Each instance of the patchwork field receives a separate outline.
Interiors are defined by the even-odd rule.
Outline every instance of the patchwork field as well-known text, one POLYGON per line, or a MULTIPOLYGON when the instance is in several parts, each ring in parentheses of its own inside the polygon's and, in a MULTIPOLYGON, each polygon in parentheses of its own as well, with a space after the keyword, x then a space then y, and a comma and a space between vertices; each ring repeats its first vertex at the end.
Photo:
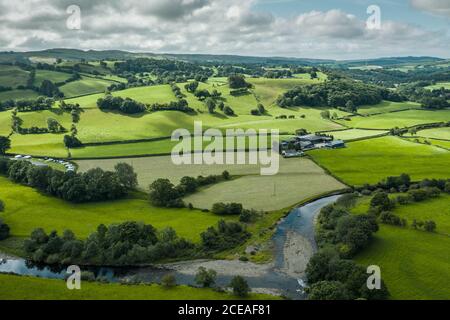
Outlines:
POLYGON ((326 192, 342 189, 346 186, 326 174, 323 170, 308 159, 289 159, 290 162, 295 162, 298 169, 292 172, 287 172, 272 176, 249 175, 230 181, 217 184, 189 196, 184 199, 186 203, 192 203, 196 208, 210 209, 214 203, 219 202, 229 203, 232 202, 242 203, 245 208, 250 208, 267 211, 276 210, 293 205, 301 201, 326 192))
POLYGON ((150 224, 159 229, 167 227, 173 227, 181 237, 195 241, 199 241, 201 232, 205 231, 208 227, 215 225, 222 217, 196 210, 182 209, 172 209, 156 208, 151 206, 145 195, 137 195, 131 198, 117 201, 81 204, 74 204, 66 202, 57 198, 44 195, 31 188, 15 184, 0 176, 0 190, 1 198, 5 204, 5 211, 0 214, 0 218, 10 226, 13 237, 27 238, 37 226, 44 228, 48 232, 55 230, 61 232, 69 228, 80 238, 85 238, 94 231, 101 223, 106 225, 128 221, 138 221, 150 224))
POLYGON ((0 86, 7 87, 16 88, 19 86, 25 86, 29 77, 29 72, 22 69, 16 66, 0 65, 0 86))
MULTIPOLYGON (((124 162, 128 163, 133 166, 138 175, 139 185, 143 188, 147 188, 150 183, 160 178, 166 178, 170 180, 174 183, 178 183, 181 178, 185 176, 189 176, 196 177, 200 175, 206 176, 213 174, 220 174, 225 170, 229 171, 231 175, 239 176, 256 175, 260 175, 260 165, 250 165, 246 164, 234 165, 221 164, 213 165, 182 165, 178 166, 172 163, 170 156, 160 156, 158 157, 130 158, 120 159, 90 160, 82 160, 76 161, 79 166, 79 170, 83 172, 96 167, 100 167, 106 170, 112 170, 117 163, 124 162)), ((279 174, 296 174, 315 169, 313 172, 321 172, 320 168, 311 164, 307 159, 286 159, 279 157, 279 174)), ((243 153, 235 153, 236 156, 243 153)), ((248 158, 248 154, 243 156, 248 158)))
POLYGON ((310 151, 309 154, 320 164, 326 168, 333 174, 344 180, 347 183, 353 185, 362 185, 366 183, 377 183, 388 176, 399 175, 403 173, 410 174, 413 180, 421 180, 427 178, 450 178, 450 173, 448 167, 450 160, 450 152, 440 148, 414 143, 398 138, 389 136, 385 137, 349 143, 345 149, 329 150, 318 150, 310 151))
POLYGON ((442 122, 446 122, 450 120, 450 110, 429 111, 425 110, 410 110, 406 111, 376 115, 365 117, 352 117, 350 121, 340 120, 339 122, 347 126, 355 128, 385 129, 390 129, 396 127, 402 128, 421 124, 442 122))
MULTIPOLYGON (((231 294, 218 292, 211 289, 203 289, 184 286, 178 286, 174 288, 167 289, 158 285, 135 285, 135 286, 115 284, 106 284, 83 282, 82 286, 82 290, 68 290, 65 281, 60 280, 44 279, 32 277, 21 277, 10 275, 0 275, 0 281, 2 288, 0 295, 0 300, 182 300, 232 300, 237 298, 231 294)), ((255 300, 280 299, 276 297, 262 294, 250 294, 246 300, 255 300)))

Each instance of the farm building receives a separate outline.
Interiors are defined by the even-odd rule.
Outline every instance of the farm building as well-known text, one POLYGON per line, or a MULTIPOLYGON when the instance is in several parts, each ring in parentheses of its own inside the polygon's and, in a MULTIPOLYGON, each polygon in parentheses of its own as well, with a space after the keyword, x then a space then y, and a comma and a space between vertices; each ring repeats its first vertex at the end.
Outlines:
POLYGON ((345 148, 345 142, 342 140, 334 140, 336 141, 332 141, 328 143, 327 142, 327 147, 334 149, 339 148, 345 148))

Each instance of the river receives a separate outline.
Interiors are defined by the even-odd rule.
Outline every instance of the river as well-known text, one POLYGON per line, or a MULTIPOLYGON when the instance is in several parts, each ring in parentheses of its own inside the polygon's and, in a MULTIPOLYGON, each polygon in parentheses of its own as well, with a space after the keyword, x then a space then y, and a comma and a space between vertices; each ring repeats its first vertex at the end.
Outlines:
MULTIPOLYGON (((305 299, 304 294, 299 283, 305 280, 305 270, 307 262, 317 249, 314 237, 314 221, 321 208, 338 200, 339 194, 317 200, 294 209, 278 225, 272 240, 274 249, 275 259, 271 264, 258 265, 250 262, 235 261, 207 260, 189 261, 152 267, 132 268, 108 268, 104 267, 90 268, 81 268, 93 272, 97 276, 101 276, 112 282, 117 282, 126 279, 138 279, 144 282, 159 282, 164 275, 170 273, 175 274, 178 284, 194 285, 195 273, 200 266, 216 270, 218 274, 216 284, 220 286, 226 286, 234 275, 240 275, 245 277, 253 291, 266 293, 281 294, 292 299, 305 299)), ((36 276, 53 279, 64 279, 66 275, 65 268, 50 266, 39 266, 19 258, 6 257, 0 260, 0 272, 7 272, 21 275, 36 276)))

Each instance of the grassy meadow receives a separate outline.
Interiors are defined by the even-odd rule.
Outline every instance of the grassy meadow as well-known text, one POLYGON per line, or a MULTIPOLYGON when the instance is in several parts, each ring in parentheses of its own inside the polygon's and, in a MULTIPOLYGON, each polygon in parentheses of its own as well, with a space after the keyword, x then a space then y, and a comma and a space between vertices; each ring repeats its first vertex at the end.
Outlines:
POLYGON ((42 194, 32 188, 12 183, 6 178, 0 176, 0 195, 5 204, 5 211, 0 214, 0 218, 11 227, 12 237, 26 238, 36 227, 42 227, 48 232, 55 230, 61 232, 69 228, 80 238, 85 238, 94 231, 101 224, 109 225, 126 221, 138 221, 150 224, 159 229, 170 227, 174 228, 178 235, 197 242, 200 238, 200 233, 204 231, 209 227, 215 225, 222 217, 196 210, 155 208, 151 206, 145 195, 134 195, 127 199, 108 202, 77 204, 68 203, 60 199, 42 194))
POLYGON ((16 88, 19 86, 25 86, 29 77, 29 72, 22 69, 17 66, 4 65, 0 65, 0 86, 7 87, 16 88))
POLYGON ((370 106, 362 106, 358 108, 358 113, 364 115, 369 115, 381 113, 395 112, 400 111, 412 109, 420 109, 420 104, 412 102, 398 102, 384 101, 381 103, 376 105, 370 106))
POLYGON ((450 178, 450 173, 448 167, 450 160, 450 152, 440 148, 414 143, 395 137, 390 136, 348 143, 346 148, 334 150, 314 150, 309 152, 313 159, 326 168, 333 174, 340 178, 347 183, 353 185, 362 185, 366 183, 376 183, 389 176, 399 175, 403 173, 410 174, 413 180, 421 180, 427 178, 450 178))
MULTIPOLYGON (((381 224, 372 244, 356 257, 357 262, 366 265, 377 265, 381 267, 382 277, 386 283, 393 299, 417 299, 422 300, 439 299, 447 299, 450 293, 450 253, 448 249, 450 245, 450 195, 442 193, 440 197, 406 205, 397 205, 393 213, 408 220, 408 226, 403 228, 381 224), (437 227, 435 234, 413 229, 410 225, 414 219, 421 220, 435 220, 437 227)), ((362 214, 368 212, 371 197, 363 197, 358 200, 356 207, 351 210, 356 214, 362 214)), ((394 198, 397 194, 393 194, 389 197, 394 198)))
MULTIPOLYGON (((229 293, 220 293, 211 289, 206 289, 183 286, 177 286, 173 288, 165 288, 159 285, 135 285, 103 284, 91 282, 83 282, 81 285, 81 290, 68 290, 65 281, 50 279, 44 279, 32 277, 22 277, 11 275, 0 275, 0 284, 2 288, 0 291, 0 300, 182 300, 242 300, 229 293)), ((277 300, 281 298, 273 296, 261 294, 250 294, 246 300, 277 300)))
POLYGON ((36 73, 35 79, 33 85, 39 87, 44 80, 49 80, 53 82, 54 83, 58 83, 63 82, 68 79, 71 75, 72 74, 60 72, 47 70, 37 70, 36 73))
POLYGON ((86 95, 103 92, 110 86, 113 82, 101 79, 94 78, 88 77, 83 76, 81 80, 74 81, 64 85, 60 87, 60 91, 63 92, 65 97, 68 98, 82 95, 86 95))
POLYGON ((353 129, 349 129, 347 130, 340 131, 326 132, 326 133, 333 136, 336 139, 344 140, 345 141, 363 138, 369 138, 375 136, 381 135, 387 133, 387 131, 379 130, 371 130, 353 129))
POLYGON ((430 123, 445 122, 450 120, 450 110, 440 110, 436 111, 420 110, 408 110, 406 111, 397 112, 363 117, 359 116, 350 118, 350 121, 344 120, 339 120, 341 124, 354 128, 381 129, 389 129, 397 127, 401 128, 430 123))

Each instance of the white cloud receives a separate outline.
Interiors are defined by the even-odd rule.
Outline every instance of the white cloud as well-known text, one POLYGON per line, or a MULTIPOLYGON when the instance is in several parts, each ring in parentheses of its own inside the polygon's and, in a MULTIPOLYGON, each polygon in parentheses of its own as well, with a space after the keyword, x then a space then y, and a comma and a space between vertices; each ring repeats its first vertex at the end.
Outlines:
POLYGON ((436 15, 440 15, 450 17, 450 1, 448 0, 410 0, 412 6, 420 10, 428 12, 436 15))
POLYGON ((430 55, 447 56, 450 51, 449 35, 445 32, 437 32, 399 22, 383 21, 381 30, 367 30, 363 21, 354 16, 340 10, 314 11, 287 18, 274 15, 269 12, 261 12, 254 9, 255 0, 246 1, 238 0, 153 0, 143 1, 135 0, 123 1, 119 0, 99 1, 78 0, 82 13, 82 30, 69 30, 65 27, 67 18, 66 7, 74 2, 70 0, 17 0, 13 3, 7 0, 0 0, 0 50, 32 50, 56 47, 67 47, 86 49, 118 49, 136 51, 184 53, 206 53, 272 56, 277 55, 320 58, 355 58, 402 55, 430 55))

